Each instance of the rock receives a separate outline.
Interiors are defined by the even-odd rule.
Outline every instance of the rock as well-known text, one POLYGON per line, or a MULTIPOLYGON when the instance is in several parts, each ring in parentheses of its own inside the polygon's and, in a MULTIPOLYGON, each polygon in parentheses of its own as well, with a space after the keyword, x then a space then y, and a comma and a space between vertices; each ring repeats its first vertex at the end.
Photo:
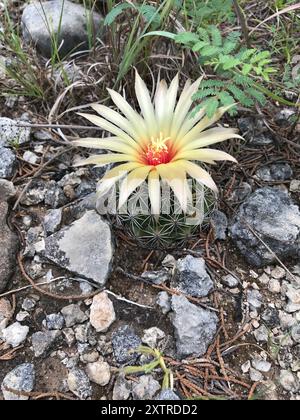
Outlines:
POLYGON ((289 329, 296 324, 296 320, 295 319, 292 315, 287 313, 283 311, 279 311, 279 315, 280 325, 282 329, 283 330, 287 330, 289 329))
POLYGON ((173 390, 169 389, 164 389, 156 396, 155 400, 180 400, 180 398, 173 390))
POLYGON ((298 257, 300 248, 300 215, 299 208, 294 204, 287 194, 275 188, 266 187, 258 190, 248 198, 246 202, 242 204, 230 227, 231 235, 233 239, 240 251, 245 257, 249 263, 257 267, 262 267, 275 261, 275 257, 253 233, 251 229, 264 241, 281 260, 290 257, 298 257))
POLYGON ((109 383, 111 376, 110 370, 110 366, 105 362, 101 362, 100 361, 96 362, 87 364, 86 370, 88 376, 91 381, 101 386, 105 386, 109 383))
POLYGON ((206 352, 208 347, 211 343, 217 331, 218 317, 213 312, 201 308, 191 303, 183 296, 176 296, 175 294, 172 298, 172 308, 173 312, 172 320, 175 330, 176 345, 178 357, 182 358, 193 355, 198 356, 203 356, 206 352))
POLYGON ((293 175, 293 171, 291 167, 288 163, 275 163, 268 166, 265 166, 257 170, 256 175, 257 177, 263 181, 267 182, 280 181, 284 181, 289 180, 291 179, 293 175))
POLYGON ((13 183, 12 182, 5 179, 0 179, 0 201, 7 201, 14 197, 16 194, 16 190, 13 183))
POLYGON ((255 382, 259 382, 263 381, 264 378, 262 374, 258 371, 252 368, 251 367, 249 372, 251 381, 255 382))
POLYGON ((210 221, 213 229, 214 234, 214 238, 218 240, 225 240, 227 237, 228 220, 226 214, 218 210, 214 210, 211 215, 210 221))
POLYGON ((90 329, 90 325, 89 323, 85 323, 85 324, 78 325, 73 328, 73 329, 75 333, 76 340, 80 343, 87 343, 88 341, 88 337, 90 329))
POLYGON ((279 294, 281 291, 281 286, 280 282, 276 279, 271 279, 269 283, 268 288, 271 293, 279 294))
POLYGON ((161 269, 163 270, 155 271, 147 271, 142 273, 141 277, 147 281, 147 282, 152 283, 158 285, 162 284, 166 282, 170 279, 170 274, 168 269, 161 269))
POLYGON ((300 305, 300 288, 296 288, 291 285, 288 285, 287 287, 286 296, 292 304, 296 305, 300 305))
POLYGON ((268 342, 269 338, 269 333, 268 329, 264 326, 263 325, 257 329, 253 334, 258 342, 268 342))
POLYGON ((154 379, 151 375, 143 375, 139 377, 137 382, 133 382, 132 385, 132 392, 133 400, 152 400, 157 392, 161 389, 159 382, 154 379))
POLYGON ((13 176, 16 164, 16 158, 15 154, 11 149, 3 147, 0 146, 0 178, 10 178, 13 176))
POLYGON ((49 206, 51 209, 55 209, 61 207, 66 204, 68 200, 67 199, 62 188, 58 186, 56 182, 52 180, 52 181, 48 182, 47 186, 47 190, 45 196, 45 204, 49 206))
POLYGON ((290 108, 286 108, 281 110, 276 114, 274 119, 276 123, 277 124, 283 127, 290 127, 292 123, 292 117, 295 116, 295 112, 294 110, 290 108))
POLYGON ((45 57, 50 58, 52 54, 53 36, 58 37, 57 44, 61 47, 59 51, 61 57, 77 50, 82 51, 89 48, 87 26, 87 22, 90 22, 93 27, 91 32, 95 34, 100 34, 103 24, 101 15, 94 12, 92 15, 92 22, 85 8, 68 0, 54 0, 41 2, 37 1, 26 6, 23 12, 22 19, 22 29, 25 42, 34 44, 40 53, 45 57), (50 24, 52 35, 49 31, 50 24))
POLYGON ((35 308, 37 301, 34 299, 30 297, 27 297, 23 300, 22 305, 22 309, 24 309, 26 311, 31 311, 35 308))
POLYGON ((57 209, 49 210, 46 215, 44 219, 44 223, 43 223, 46 235, 52 234, 58 230, 61 224, 62 220, 62 209, 61 208, 57 209))
POLYGON ((71 304, 61 309, 61 312, 64 318, 65 322, 67 328, 71 327, 77 324, 80 324, 88 320, 88 318, 85 313, 81 310, 79 305, 77 304, 71 304))
POLYGON ((93 297, 93 301, 91 307, 90 318, 90 322, 97 332, 103 332, 107 331, 111 324, 115 321, 116 317, 112 301, 108 297, 107 292, 103 292, 93 297))
POLYGON ((112 343, 114 355, 118 363, 123 364, 128 363, 132 364, 136 361, 139 355, 131 352, 136 349, 142 344, 141 340, 135 333, 128 325, 124 325, 116 330, 112 335, 112 343))
POLYGON ((39 162, 39 157, 34 153, 30 151, 26 151, 23 155, 23 160, 31 164, 37 164, 38 160, 39 162))
POLYGON ((241 369, 244 374, 245 374, 249 372, 251 367, 251 363, 249 359, 248 361, 241 365, 241 369))
POLYGON ((274 308, 269 307, 262 313, 261 317, 267 327, 271 329, 279 326, 280 325, 280 321, 278 311, 274 308))
POLYGON ((282 267, 278 266, 271 271, 271 275, 274 279, 281 280, 285 278, 286 276, 286 272, 282 267))
POLYGON ((1 182, 0 185, 0 244, 1 242, 0 251, 0 293, 6 288, 8 282, 14 274, 16 263, 16 255, 18 243, 16 235, 13 233, 11 231, 7 225, 6 220, 8 209, 8 205, 6 201, 11 195, 13 191, 12 185, 5 182, 1 182))
POLYGON ((163 339, 165 337, 165 333, 160 329, 156 327, 154 327, 144 330, 144 334, 142 338, 142 342, 152 348, 156 348, 159 341, 163 339))
POLYGON ((291 331, 291 335, 293 339, 296 343, 300 344, 300 324, 296 324, 298 325, 294 325, 291 331))
POLYGON ((158 293, 156 301, 156 304, 160 307, 163 314, 167 314, 171 309, 171 305, 170 298, 167 292, 163 291, 158 293))
POLYGON ((14 348, 17 347, 25 341, 29 332, 29 328, 30 327, 21 325, 19 322, 15 322, 8 327, 4 329, 3 329, 2 333, 4 341, 9 345, 10 345, 14 348))
POLYGON ((243 202, 252 192, 252 186, 249 184, 245 182, 242 182, 233 192, 230 198, 231 201, 236 202, 243 202))
POLYGON ((82 400, 84 400, 92 396, 92 389, 90 384, 89 379, 83 370, 77 368, 73 368, 69 373, 67 379, 67 381, 70 391, 75 395, 82 400))
POLYGON ((68 270, 78 276, 92 280, 102 287, 105 284, 110 271, 113 252, 110 227, 94 210, 86 212, 85 215, 64 229, 52 235, 45 239, 45 257, 59 266, 68 270))
POLYGON ((264 381, 260 386, 259 391, 264 398, 264 400, 271 401, 276 401, 278 400, 278 396, 277 392, 278 386, 273 381, 269 380, 268 381, 264 381))
POLYGON ((174 280, 172 283, 172 287, 176 288, 182 292, 189 295, 196 297, 206 297, 213 290, 214 284, 212 280, 206 270, 206 266, 204 258, 196 258, 189 255, 184 258, 177 261, 176 269, 176 275, 174 280))
POLYGON ((49 331, 43 332, 39 331, 41 332, 37 332, 32 335, 32 347, 34 354, 35 358, 39 357, 44 356, 50 351, 51 347, 58 339, 61 335, 60 331, 49 331))
POLYGON ((20 145, 29 141, 30 139, 31 130, 30 127, 18 127, 17 124, 22 122, 24 125, 24 121, 12 120, 8 118, 2 117, 0 120, 0 147, 7 147, 13 144, 20 145))
POLYGON ((63 316, 61 314, 57 313, 53 313, 46 316, 45 320, 43 321, 43 325, 49 330, 61 330, 64 326, 65 321, 63 316))
POLYGON ((226 286, 232 289, 237 287, 239 284, 239 280, 235 277, 233 275, 229 274, 230 275, 223 276, 221 282, 226 286))
POLYGON ((255 359, 252 361, 252 365, 254 368, 255 369, 260 372, 267 373, 269 372, 272 366, 271 363, 268 362, 262 359, 255 359))
POLYGON ((265 126, 263 121, 261 119, 254 117, 244 117, 239 119, 238 120, 238 124, 244 138, 248 141, 250 145, 255 146, 265 146, 273 143, 274 140, 271 134, 265 126))
POLYGON ((42 180, 33 180, 33 181, 30 186, 21 200, 22 205, 31 206, 36 205, 42 203, 44 200, 48 190, 48 183, 42 180))
POLYGON ((259 310, 263 304, 263 298, 261 294, 258 290, 254 290, 252 289, 247 291, 247 300, 249 304, 252 309, 259 310))
POLYGON ((280 384, 283 388, 285 391, 296 393, 299 389, 299 380, 290 372, 286 370, 282 370, 280 373, 279 380, 280 384))
POLYGON ((295 193, 300 192, 300 180, 292 180, 290 184, 290 192, 295 193))
POLYGON ((32 392, 34 388, 35 380, 35 369, 33 364, 25 363, 18 366, 8 373, 5 377, 2 383, 1 387, 4 399, 7 400, 27 400, 30 398, 25 395, 18 395, 17 392, 32 392), (5 388, 8 388, 16 391, 16 393, 10 392, 5 388))
POLYGON ((116 380, 114 386, 113 391, 113 395, 112 399, 115 400, 126 400, 130 397, 131 393, 132 386, 132 382, 125 379, 123 375, 119 375, 116 380))

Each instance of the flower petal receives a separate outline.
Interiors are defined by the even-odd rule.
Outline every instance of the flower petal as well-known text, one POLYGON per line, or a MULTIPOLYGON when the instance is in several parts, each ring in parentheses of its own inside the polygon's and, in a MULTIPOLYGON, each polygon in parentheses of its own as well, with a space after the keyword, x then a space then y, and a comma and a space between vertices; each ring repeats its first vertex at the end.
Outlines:
POLYGON ((102 129, 111 133, 120 138, 125 142, 129 144, 134 148, 137 150, 140 150, 140 147, 138 143, 126 133, 111 123, 102 118, 95 115, 82 113, 77 114, 85 118, 97 126, 101 127, 102 129))
POLYGON ((136 140, 140 137, 138 133, 134 128, 130 121, 122 116, 118 113, 110 108, 100 104, 94 104, 90 106, 98 113, 98 114, 114 124, 130 135, 130 136, 136 140))
POLYGON ((123 178, 126 174, 139 167, 143 166, 143 165, 135 162, 131 162, 125 164, 119 165, 112 169, 107 172, 99 182, 97 186, 97 192, 100 196, 106 194, 113 186, 119 179, 123 178))
POLYGON ((132 171, 123 181, 120 187, 119 204, 119 208, 123 208, 122 207, 128 199, 131 194, 144 182, 152 168, 154 167, 150 166, 143 166, 132 171))
POLYGON ((236 130, 231 128, 215 127, 216 128, 209 129, 201 133, 199 137, 193 141, 189 142, 182 146, 182 151, 198 149, 204 147, 231 139, 235 138, 242 139, 244 138, 236 133, 236 130))
POLYGON ((181 152, 180 151, 176 157, 176 159, 178 159, 197 160, 208 163, 214 163, 214 161, 221 161, 226 160, 231 161, 237 163, 236 159, 227 153, 224 152, 219 150, 211 149, 198 149, 196 150, 189 150, 181 152))
POLYGON ((216 192, 218 191, 218 189, 215 183, 209 173, 196 164, 192 162, 184 160, 180 160, 182 161, 175 162, 186 171, 188 175, 195 179, 196 179, 196 181, 206 186, 216 192))
POLYGON ((140 137, 140 141, 146 140, 148 136, 147 134, 147 130, 146 125, 144 120, 128 103, 119 93, 113 90, 109 89, 107 89, 110 95, 112 100, 115 104, 126 117, 132 124, 135 129, 140 137))
POLYGON ((159 175, 156 169, 153 169, 150 173, 148 177, 148 183, 149 195, 151 206, 151 213, 155 215, 159 215, 160 214, 161 202, 161 193, 160 180, 159 175))
POLYGON ((113 151, 128 154, 132 154, 137 157, 137 151, 130 146, 125 143, 117 137, 110 137, 108 138, 84 138, 76 140, 72 142, 75 146, 77 146, 95 149, 100 149, 113 151))
POLYGON ((75 167, 83 166, 91 164, 98 165, 105 165, 110 163, 123 162, 136 162, 136 158, 131 155, 119 154, 104 154, 102 155, 93 155, 86 159, 74 164, 75 167))
POLYGON ((224 114, 226 112, 233 106, 231 104, 230 106, 224 107, 219 108, 216 112, 212 118, 208 118, 208 116, 206 116, 187 133, 183 138, 179 138, 178 141, 178 147, 180 147, 194 140, 207 128, 212 125, 220 119, 224 114))
POLYGON ((145 83, 141 78, 136 70, 135 86, 136 96, 143 115, 148 129, 148 134, 153 136, 157 135, 157 125, 155 117, 154 109, 148 89, 145 83))

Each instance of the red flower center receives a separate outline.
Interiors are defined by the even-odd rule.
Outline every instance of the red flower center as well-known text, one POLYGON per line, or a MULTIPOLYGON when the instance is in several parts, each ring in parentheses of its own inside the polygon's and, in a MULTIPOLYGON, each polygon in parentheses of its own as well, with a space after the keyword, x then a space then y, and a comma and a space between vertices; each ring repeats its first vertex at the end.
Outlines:
POLYGON ((170 162, 172 157, 168 145, 166 144, 170 138, 163 138, 163 134, 161 133, 159 138, 156 139, 152 138, 150 143, 148 145, 145 154, 146 161, 148 165, 155 166, 162 164, 165 164, 170 162))

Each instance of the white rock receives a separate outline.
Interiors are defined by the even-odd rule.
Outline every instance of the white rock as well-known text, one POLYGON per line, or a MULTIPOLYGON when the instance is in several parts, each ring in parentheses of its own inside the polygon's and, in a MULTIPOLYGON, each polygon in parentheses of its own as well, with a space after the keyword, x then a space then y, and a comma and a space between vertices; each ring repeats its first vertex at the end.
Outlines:
POLYGON ((284 389, 284 390, 295 393, 296 392, 299 390, 299 382, 297 378, 290 372, 286 370, 282 370, 280 374, 279 380, 280 384, 284 389))
POLYGON ((262 374, 258 371, 252 368, 250 368, 250 379, 254 382, 259 382, 263 381, 264 378, 262 374))
POLYGON ((278 266, 271 271, 271 276, 275 279, 276 279, 280 280, 285 278, 286 276, 286 272, 282 267, 278 266))
POLYGON ((15 322, 15 323, 4 329, 2 333, 3 334, 3 338, 6 343, 14 348, 17 347, 25 341, 29 332, 29 328, 30 327, 21 325, 19 322, 15 322))
POLYGON ((277 279, 273 278, 272 278, 269 283, 268 288, 270 292, 277 294, 281 292, 281 285, 279 281, 277 279))
POLYGON ((153 327, 146 330, 144 330, 144 334, 142 338, 142 342, 148 345, 149 347, 154 348, 157 346, 159 340, 163 339, 165 337, 165 333, 163 331, 156 327, 153 327))
POLYGON ((92 306, 91 304, 90 321, 91 325, 95 328, 97 332, 103 332, 107 331, 111 324, 115 321, 116 317, 112 301, 108 297, 107 292, 102 292, 95 296, 94 295, 92 306))
POLYGON ((252 361, 252 365, 257 371, 265 373, 269 372, 272 366, 271 363, 268 362, 262 359, 255 359, 252 361))
POLYGON ((88 376, 91 381, 101 386, 105 386, 109 383, 111 376, 109 363, 98 361, 98 362, 92 363, 87 364, 86 371, 88 376))
POLYGON ((30 151, 26 151, 23 155, 23 160, 31 164, 36 164, 38 162, 39 158, 36 154, 30 151))

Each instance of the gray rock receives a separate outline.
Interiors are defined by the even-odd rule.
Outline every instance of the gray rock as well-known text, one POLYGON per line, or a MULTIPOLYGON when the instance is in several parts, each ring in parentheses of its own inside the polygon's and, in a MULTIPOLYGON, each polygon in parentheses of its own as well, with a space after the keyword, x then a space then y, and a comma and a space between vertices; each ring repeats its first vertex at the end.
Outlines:
POLYGON ((131 352, 139 347, 142 343, 141 339, 135 334, 134 330, 127 325, 126 325, 117 329, 112 335, 112 343, 114 355, 117 362, 121 364, 130 364, 134 363, 137 359, 139 355, 131 352))
POLYGON ((278 189, 266 187, 258 190, 248 198, 246 202, 242 204, 230 227, 231 235, 233 239, 240 251, 245 257, 249 263, 257 267, 262 267, 268 264, 275 262, 275 257, 252 232, 251 229, 266 243, 279 258, 284 259, 290 257, 297 257, 300 252, 300 215, 299 208, 294 204, 287 194, 278 189))
POLYGON ((156 304, 160 307, 163 314, 167 314, 171 309, 171 305, 170 298, 167 292, 163 291, 158 293, 156 301, 156 304))
POLYGON ((227 236, 228 222, 228 220, 226 214, 218 210, 214 210, 212 214, 210 219, 211 225, 213 229, 215 239, 221 240, 225 240, 227 236))
POLYGON ((11 232, 11 231, 7 225, 6 221, 8 210, 8 205, 6 201, 9 198, 13 191, 13 188, 9 193, 9 186, 3 179, 0 185, 0 251, 0 293, 6 288, 8 282, 14 274, 16 263, 16 256, 18 244, 17 238, 15 234, 11 232))
POLYGON ((67 199, 62 188, 58 186, 56 182, 52 180, 52 181, 48 182, 47 185, 47 190, 45 196, 45 204, 49 206, 51 209, 55 209, 61 207, 66 204, 68 200, 67 199))
POLYGON ((300 192, 300 180, 295 180, 295 179, 291 181, 290 186, 290 192, 295 193, 300 192))
POLYGON ((61 335, 60 331, 48 331, 44 332, 38 332, 33 334, 32 337, 32 346, 34 354, 35 357, 39 357, 44 356, 51 350, 51 346, 56 342, 61 335))
POLYGON ((291 331, 291 335, 293 339, 296 343, 300 344, 300 324, 296 324, 298 325, 293 326, 291 331))
POLYGON ((47 193, 48 189, 48 183, 42 180, 34 180, 31 184, 29 188, 27 190, 24 196, 21 200, 22 205, 30 206, 39 204, 43 202, 47 193))
POLYGON ((286 108, 281 110, 276 114, 274 119, 277 124, 283 127, 290 127, 292 123, 292 117, 296 114, 294 109, 288 108, 286 108))
POLYGON ((222 277, 222 284, 230 288, 236 288, 239 284, 239 280, 237 278, 230 274, 227 275, 222 277))
POLYGON ((274 328, 279 326, 280 325, 280 321, 278 311, 274 308, 268 308, 262 313, 261 317, 265 324, 268 328, 274 328))
POLYGON ((257 146, 265 146, 273 143, 274 140, 270 132, 269 132, 262 119, 257 118, 253 117, 244 117, 239 119, 238 120, 238 124, 244 138, 248 141, 250 145, 257 146))
POLYGON ((158 344, 158 342, 164 338, 165 337, 165 333, 160 329, 156 327, 152 327, 143 331, 144 333, 143 337, 142 338, 142 342, 152 348, 156 348, 158 344))
POLYGON ((247 291, 247 300, 252 310, 253 309, 259 310, 263 304, 263 298, 261 294, 258 290, 252 289, 247 291))
POLYGON ((263 181, 267 182, 278 181, 284 181, 289 180, 291 179, 293 175, 293 171, 291 167, 288 163, 275 163, 268 166, 264 166, 264 167, 258 169, 256 173, 256 176, 263 181))
POLYGON ((191 303, 183 296, 174 296, 172 298, 172 308, 173 312, 172 321, 175 329, 176 347, 178 356, 181 358, 193 355, 198 356, 203 356, 206 352, 208 347, 211 343, 217 331, 218 317, 213 312, 201 308, 191 303))
POLYGON ((59 209, 55 209, 48 211, 44 219, 44 227, 46 235, 52 234, 58 230, 61 224, 62 220, 62 210, 60 207, 59 209))
POLYGON ((15 322, 6 328, 2 330, 2 335, 4 340, 7 344, 12 346, 13 348, 17 347, 25 341, 29 332, 29 328, 30 327, 21 325, 19 322, 15 322))
POLYGON ((161 269, 163 270, 155 271, 147 271, 142 273, 141 277, 147 281, 147 282, 159 285, 164 283, 170 279, 170 274, 168 269, 161 269))
POLYGON ((64 318, 65 322, 67 328, 71 327, 77 324, 80 324, 88 320, 88 318, 86 314, 81 310, 79 305, 77 304, 71 304, 61 309, 61 312, 64 318))
POLYGON ((283 388, 285 391, 296 393, 299 389, 299 380, 290 372, 286 370, 282 370, 280 373, 279 380, 280 384, 283 388))
POLYGON ((89 279, 102 286, 105 284, 110 271, 113 252, 110 227, 94 210, 86 212, 85 215, 64 229, 52 235, 45 239, 45 257, 59 266, 81 277, 89 279))
POLYGON ((25 151, 23 155, 23 160, 31 164, 35 164, 39 161, 39 157, 34 153, 30 151, 25 151))
MULTIPOLYGON (((2 117, 0 120, 0 147, 7 147, 12 144, 16 144, 20 145, 29 141, 30 139, 30 135, 31 131, 30 127, 18 127, 16 123, 20 123, 23 121, 15 121, 8 118, 2 117)), ((24 120, 23 123, 24 125, 24 120)))
POLYGON ((133 400, 152 400, 157 392, 161 389, 160 385, 158 381, 154 379, 151 375, 143 375, 139 377, 137 382, 133 382, 132 385, 132 392, 133 400))
POLYGON ((123 375, 119 375, 116 380, 114 386, 113 391, 113 395, 112 399, 115 400, 126 400, 130 397, 131 393, 132 385, 132 381, 126 380, 123 375))
POLYGON ((43 321, 43 325, 49 330, 61 330, 64 326, 65 321, 63 316, 61 314, 57 313, 53 313, 46 316, 45 320, 43 321))
POLYGON ((0 147, 0 178, 10 178, 13 176, 16 164, 16 158, 15 154, 11 149, 4 147, 0 147))
POLYGON ((256 382, 260 382, 264 380, 262 379, 264 379, 262 374, 258 371, 256 369, 250 368, 250 371, 249 372, 251 381, 256 382))
POLYGON ((230 198, 232 200, 230 201, 239 202, 243 202, 252 192, 252 186, 249 184, 245 182, 243 182, 234 190, 230 198))
POLYGON ((25 395, 18 395, 17 392, 29 392, 33 391, 35 382, 35 369, 33 364, 25 363, 18 366, 8 373, 5 377, 2 383, 1 387, 4 399, 7 400, 27 400, 30 398, 25 395), (16 393, 10 392, 5 388, 8 388, 16 391, 16 393))
POLYGON ((92 396, 92 390, 89 379, 84 371, 80 369, 76 368, 73 368, 69 373, 67 379, 67 381, 70 391, 75 395, 82 400, 84 400, 92 396))
POLYGON ((155 400, 180 400, 180 398, 173 390, 169 389, 164 389, 156 396, 155 400))
POLYGON ((253 334, 257 341, 260 342, 268 342, 269 338, 269 332, 267 328, 263 325, 256 330, 255 330, 253 334))
MULTIPOLYGON (((25 7, 22 17, 22 28, 24 40, 28 43, 33 42, 36 46, 40 53, 46 57, 51 57, 52 49, 51 35, 58 37, 58 45, 62 45, 59 51, 61 56, 64 56, 72 51, 81 50, 86 50, 88 46, 87 24, 89 17, 84 7, 67 0, 53 0, 51 1, 45 1, 41 3, 37 1, 25 7), (51 31, 48 30, 50 25, 51 31)), ((102 27, 102 18, 98 13, 93 13, 92 25, 94 33, 99 33, 102 27)))
POLYGON ((270 371, 272 366, 271 363, 268 362, 262 359, 254 359, 252 362, 253 368, 260 372, 266 373, 270 371))
POLYGON ((196 258, 189 255, 184 258, 177 261, 176 271, 176 275, 174 280, 172 283, 172 287, 176 288, 186 294, 196 297, 205 297, 214 289, 214 284, 212 280, 206 270, 206 266, 204 258, 196 258))
POLYGON ((7 201, 14 197, 16 194, 16 190, 13 183, 12 182, 5 179, 0 179, 0 202, 3 201, 7 201))
POLYGON ((34 299, 30 297, 27 297, 23 300, 22 305, 22 309, 24 309, 26 311, 31 311, 35 308, 37 301, 34 299))

